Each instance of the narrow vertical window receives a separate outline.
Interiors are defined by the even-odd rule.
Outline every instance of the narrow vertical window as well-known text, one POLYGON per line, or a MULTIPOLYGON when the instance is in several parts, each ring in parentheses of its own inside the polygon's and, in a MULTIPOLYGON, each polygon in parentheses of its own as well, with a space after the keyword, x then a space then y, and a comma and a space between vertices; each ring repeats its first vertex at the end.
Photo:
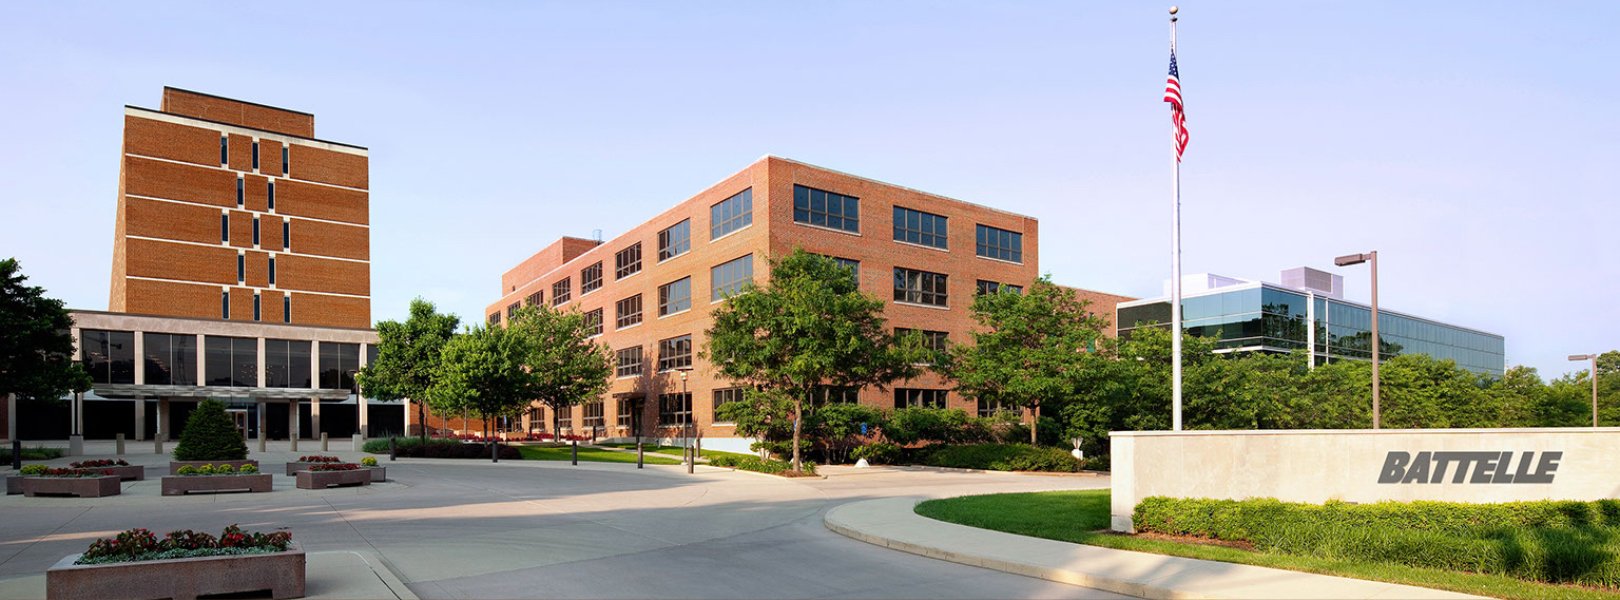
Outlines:
POLYGON ((290 250, 290 220, 283 220, 283 250, 290 250))
POLYGON ((222 166, 228 165, 229 152, 228 137, 222 135, 220 139, 220 162, 222 166))
POLYGON ((230 300, 229 291, 222 291, 222 319, 230 319, 230 300))
POLYGON ((259 155, 259 142, 253 141, 251 148, 251 165, 253 170, 258 170, 260 166, 259 155))
POLYGON ((274 181, 269 181, 267 190, 268 198, 268 210, 274 211, 275 207, 275 185, 274 181))
POLYGON ((291 311, 290 294, 288 294, 283 296, 283 315, 284 323, 290 323, 291 311))
POLYGON ((259 246, 261 237, 260 234, 260 217, 254 216, 252 224, 252 242, 255 247, 259 246))
POLYGON ((220 221, 221 225, 221 235, 222 243, 229 243, 229 215, 222 212, 220 221))
POLYGON ((276 257, 270 256, 268 264, 268 283, 272 286, 276 284, 276 257))
POLYGON ((253 321, 261 321, 261 296, 259 293, 255 293, 253 297, 253 321))
POLYGON ((289 147, 283 144, 282 151, 282 172, 283 176, 288 176, 289 172, 289 147))
POLYGON ((244 204, 244 182, 243 178, 239 177, 236 183, 236 200, 238 207, 242 207, 244 204))
POLYGON ((238 282, 242 284, 245 280, 245 255, 240 253, 239 252, 237 259, 238 282))

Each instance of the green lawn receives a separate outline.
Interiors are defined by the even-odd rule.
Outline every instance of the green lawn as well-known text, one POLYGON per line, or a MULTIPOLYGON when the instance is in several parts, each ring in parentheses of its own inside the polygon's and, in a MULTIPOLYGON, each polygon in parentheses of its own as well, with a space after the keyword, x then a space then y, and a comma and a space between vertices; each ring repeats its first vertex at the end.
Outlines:
MULTIPOLYGON (((683 453, 683 448, 679 446, 658 446, 644 443, 644 452, 649 453, 655 453, 680 457, 683 453)), ((723 456, 732 456, 736 457, 755 456, 751 454, 747 454, 723 451, 704 449, 701 453, 701 457, 708 458, 723 456)), ((603 446, 635 450, 635 443, 613 443, 611 444, 597 444, 603 446)))
POLYGON ((1615 600, 1620 597, 1620 590, 1606 592, 1591 588, 1535 583, 1502 576, 1428 569, 1381 563, 1360 562, 1257 552, 1235 548, 1106 533, 1109 524, 1110 490, 1071 491, 986 495, 926 501, 916 507, 917 514, 948 522, 1029 536, 1111 548, 1285 569, 1419 586, 1503 598, 1526 599, 1583 598, 1615 600))
MULTIPOLYGON (((524 460, 567 461, 571 460, 571 449, 566 446, 554 446, 522 445, 517 447, 524 460)), ((634 453, 619 452, 597 448, 579 447, 579 461, 595 462, 636 463, 636 457, 634 453)), ((649 454, 644 460, 645 464, 666 465, 681 464, 678 459, 649 454)))

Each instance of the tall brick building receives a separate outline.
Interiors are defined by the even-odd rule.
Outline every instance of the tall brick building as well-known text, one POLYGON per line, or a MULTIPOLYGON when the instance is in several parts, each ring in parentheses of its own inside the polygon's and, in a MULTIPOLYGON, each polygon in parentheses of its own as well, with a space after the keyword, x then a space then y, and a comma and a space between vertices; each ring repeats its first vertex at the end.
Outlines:
MULTIPOLYGON (((645 434, 677 436, 677 425, 693 417, 711 447, 748 447, 728 423, 714 421, 714 407, 741 394, 738 385, 720 376, 699 357, 712 310, 727 292, 768 279, 770 259, 801 249, 835 258, 855 269, 862 291, 886 301, 885 315, 891 327, 920 330, 928 340, 962 342, 974 325, 968 310, 975 293, 1003 285, 1026 287, 1039 275, 1037 219, 776 157, 767 157, 608 242, 563 237, 502 275, 500 299, 489 305, 484 316, 490 324, 501 323, 523 304, 575 305, 601 326, 599 342, 611 348, 618 359, 616 376, 603 399, 564 413, 565 431, 619 437, 631 435, 632 408, 641 403, 645 434), (679 370, 690 367, 684 394, 679 370)), ((828 401, 858 402, 875 406, 944 406, 976 412, 984 408, 952 391, 949 384, 930 372, 887 389, 830 389, 823 392, 828 401)), ((548 429, 551 418, 542 407, 533 407, 520 426, 534 432, 548 429)), ((433 423, 441 427, 477 429, 453 418, 433 423)), ((1111 317, 1112 305, 1098 309, 1111 317)))
POLYGON ((368 151, 362 147, 315 139, 314 115, 165 87, 160 110, 126 107, 109 306, 114 312, 307 325, 370 328, 368 151))

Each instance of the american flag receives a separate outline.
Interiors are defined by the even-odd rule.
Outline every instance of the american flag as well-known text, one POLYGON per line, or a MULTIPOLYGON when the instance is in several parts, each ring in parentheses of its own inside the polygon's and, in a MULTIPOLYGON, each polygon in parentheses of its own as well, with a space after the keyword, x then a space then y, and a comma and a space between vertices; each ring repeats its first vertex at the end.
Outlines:
POLYGON ((1166 90, 1164 96, 1164 101, 1170 103, 1172 107, 1172 120, 1175 130, 1173 134, 1178 163, 1190 139, 1186 125, 1179 80, 1179 74, 1174 49, 1172 48, 1170 59, 1166 90))

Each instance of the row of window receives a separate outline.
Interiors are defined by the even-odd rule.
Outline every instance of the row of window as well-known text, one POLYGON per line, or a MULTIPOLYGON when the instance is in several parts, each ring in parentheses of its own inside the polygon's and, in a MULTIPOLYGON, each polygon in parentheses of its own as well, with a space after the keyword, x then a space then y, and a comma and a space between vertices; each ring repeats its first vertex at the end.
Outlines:
MULTIPOLYGON (((220 219, 221 242, 227 245, 230 241, 230 214, 221 212, 220 219)), ((254 216, 252 222, 251 237, 252 245, 256 247, 261 246, 261 222, 260 217, 254 216)), ((282 230, 283 250, 290 250, 290 219, 282 219, 282 230)))
MULTIPOLYGON (((693 394, 689 392, 659 394, 658 399, 658 427, 681 427, 693 422, 693 394)), ((947 390, 903 388, 895 390, 895 408, 919 406, 943 407, 947 390)), ((604 400, 596 400, 581 404, 577 410, 581 413, 579 428, 588 430, 607 426, 604 400)), ((615 424, 622 428, 634 428, 640 425, 635 408, 642 398, 616 398, 615 424)), ((858 389, 825 386, 818 390, 816 404, 831 403, 855 404, 858 389)), ((718 415, 721 405, 744 400, 744 388, 724 388, 711 391, 711 414, 718 415)), ((995 403, 979 400, 976 409, 978 416, 986 417, 1005 412, 1016 412, 1017 408, 1011 408, 995 403)), ((556 426, 565 429, 574 429, 574 407, 566 406, 557 411, 556 426)), ((548 422, 543 407, 530 407, 529 412, 531 427, 543 428, 548 422)))
MULTIPOLYGON (((729 295, 739 293, 753 282, 753 255, 749 254, 711 268, 711 301, 718 301, 729 295)), ((667 316, 691 309, 691 277, 686 277, 658 287, 658 302, 659 316, 667 316)), ((616 328, 624 328, 642 323, 642 301, 640 293, 616 301, 616 328)), ((552 284, 552 305, 561 305, 571 300, 571 276, 552 284)), ((582 281, 590 282, 594 275, 595 284, 588 291, 593 291, 601 286, 600 263, 596 263, 583 270, 582 281)), ((501 323, 501 314, 497 312, 489 315, 488 323, 493 325, 501 323)), ((543 297, 537 292, 530 295, 527 300, 530 305, 538 304, 543 297)), ((516 311, 519 304, 513 303, 505 309, 508 320, 516 311)), ((601 317, 601 309, 596 309, 597 317, 601 317)))
MULTIPOLYGON (((860 233, 859 198, 795 184, 794 191, 794 222, 855 233, 860 233)), ((948 249, 948 217, 896 205, 893 209, 893 240, 942 249, 948 249)), ((1013 262, 1022 263, 1022 234, 982 224, 975 224, 975 252, 977 256, 1013 262)))
MULTIPOLYGON (((222 290, 221 299, 222 319, 231 320, 231 293, 227 290, 222 290)), ((255 291, 253 298, 252 320, 256 322, 263 320, 263 311, 261 294, 255 291)), ((282 323, 291 323, 291 314, 292 310, 290 294, 283 294, 282 323)), ((274 284, 274 258, 271 258, 271 283, 274 284)), ((238 256, 239 282, 241 277, 242 257, 238 256)))
MULTIPOLYGON (((144 355, 138 365, 134 347, 135 333, 127 331, 81 330, 79 359, 96 384, 134 384, 136 368, 144 368, 144 385, 198 385, 198 360, 197 335, 143 332, 144 355)), ((264 387, 299 389, 317 387, 323 389, 353 389, 353 372, 359 369, 360 343, 321 342, 318 357, 312 357, 312 342, 305 340, 264 339, 263 361, 264 387), (318 372, 312 373, 312 359, 317 362, 318 372)), ((203 354, 205 361, 202 385, 232 387, 259 387, 258 339, 209 335, 204 338, 203 354)), ((365 348, 370 361, 376 361, 376 346, 368 344, 365 348)))
MULTIPOLYGON (((229 143, 228 136, 222 135, 220 139, 220 162, 222 167, 228 167, 229 161, 229 143)), ((260 143, 256 140, 251 142, 251 168, 256 171, 260 168, 260 143)), ((288 176, 290 172, 290 157, 289 146, 283 145, 281 149, 282 156, 281 167, 282 176, 288 176)))

